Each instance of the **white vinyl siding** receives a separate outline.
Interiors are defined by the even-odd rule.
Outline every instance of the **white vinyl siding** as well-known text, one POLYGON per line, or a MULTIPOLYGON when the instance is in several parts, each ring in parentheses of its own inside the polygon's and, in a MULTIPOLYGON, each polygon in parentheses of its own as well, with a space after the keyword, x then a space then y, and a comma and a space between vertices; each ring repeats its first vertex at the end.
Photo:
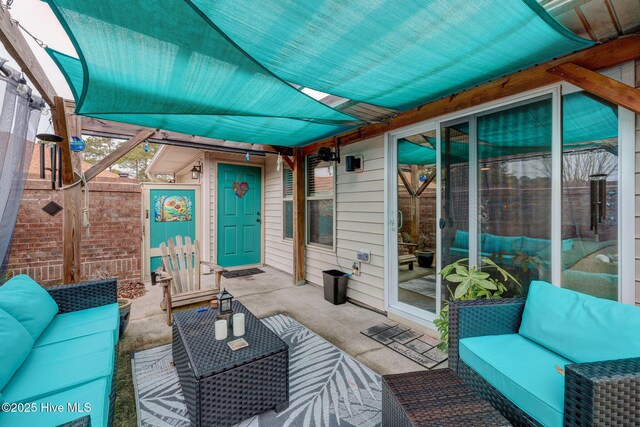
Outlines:
POLYGON ((384 308, 384 145, 383 135, 349 145, 341 149, 342 162, 337 166, 336 187, 335 199, 336 203, 336 253, 331 252, 307 245, 306 281, 318 285, 322 285, 322 271, 337 268, 336 257, 343 271, 350 272, 358 250, 367 249, 371 251, 371 264, 361 264, 361 275, 350 277, 347 296, 352 299, 380 310, 384 308), (358 154, 364 156, 364 172, 345 173, 345 156, 358 154))
MULTIPOLYGON (((336 248, 336 252, 313 245, 306 245, 306 281, 312 285, 322 286, 322 270, 338 269, 336 258, 344 272, 350 272, 358 249, 367 249, 371 250, 371 264, 361 264, 361 275, 350 277, 347 297, 380 310, 384 309, 383 297, 384 293, 383 267, 384 263, 384 182, 383 135, 343 147, 341 151, 342 162, 337 165, 335 198, 336 226, 334 235, 336 248), (345 173, 344 157, 350 154, 361 154, 364 158, 364 171, 359 173, 345 173)), ((266 163, 266 181, 267 247, 266 254, 267 264, 290 273, 293 268, 292 243, 282 239, 282 181, 281 172, 276 172, 276 156, 269 156, 266 163)))
POLYGON ((288 273, 292 275, 293 271, 292 252, 293 254, 292 241, 283 239, 283 183, 282 172, 278 172, 276 166, 277 156, 268 156, 265 163, 265 213, 264 217, 265 235, 265 258, 266 264, 288 273))

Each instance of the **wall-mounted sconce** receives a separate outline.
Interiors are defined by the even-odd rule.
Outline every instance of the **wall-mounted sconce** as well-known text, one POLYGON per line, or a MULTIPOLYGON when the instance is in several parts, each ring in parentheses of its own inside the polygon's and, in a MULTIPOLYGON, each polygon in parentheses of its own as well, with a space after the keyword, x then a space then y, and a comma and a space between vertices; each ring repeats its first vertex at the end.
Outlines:
POLYGON ((196 180, 200 178, 200 175, 202 171, 202 166, 200 165, 194 165, 192 169, 191 170, 191 175, 192 179, 196 180))
POLYGON ((345 157, 346 164, 345 167, 346 172, 362 172, 364 165, 364 160, 362 155, 350 155, 345 157))
POLYGON ((491 169, 489 165, 486 163, 482 163, 480 169, 482 171, 487 171, 491 169))

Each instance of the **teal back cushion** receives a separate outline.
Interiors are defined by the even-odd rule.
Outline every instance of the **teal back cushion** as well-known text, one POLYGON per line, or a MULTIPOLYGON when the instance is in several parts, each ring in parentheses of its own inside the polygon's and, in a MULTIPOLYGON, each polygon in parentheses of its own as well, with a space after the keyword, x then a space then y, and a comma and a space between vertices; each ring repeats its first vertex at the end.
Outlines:
POLYGON ((32 348, 34 341, 32 337, 20 323, 4 310, 0 309, 0 390, 2 390, 27 357, 32 348))
POLYGON ((469 231, 457 230, 455 234, 454 241, 452 246, 458 248, 464 248, 464 249, 468 248, 469 244, 469 231))
POLYGON ((524 237, 523 239, 522 246, 521 250, 527 254, 531 256, 536 254, 539 252, 551 247, 551 241, 546 239, 540 239, 536 238, 524 237))
POLYGON ((24 275, 18 275, 7 281, 4 285, 0 287, 0 309, 4 310, 16 319, 29 333, 33 339, 35 341, 49 324, 58 311, 58 307, 56 303, 46 290, 39 285, 28 276, 24 275))
POLYGON ((548 283, 540 281, 532 281, 529 289, 519 333, 525 337, 575 362, 579 363, 640 357, 640 308, 590 296, 569 290, 558 288, 548 283))
POLYGON ((492 253, 504 252, 512 254, 517 250, 521 249, 523 237, 519 236, 502 236, 489 234, 485 234, 482 242, 481 251, 487 253, 492 253))

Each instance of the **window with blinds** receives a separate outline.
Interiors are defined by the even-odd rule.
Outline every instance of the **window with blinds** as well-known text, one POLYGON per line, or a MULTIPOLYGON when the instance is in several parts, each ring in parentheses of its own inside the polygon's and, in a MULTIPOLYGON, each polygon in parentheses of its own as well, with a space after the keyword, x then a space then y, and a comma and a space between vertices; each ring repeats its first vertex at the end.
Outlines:
POLYGON ((324 162, 319 159, 317 155, 307 156, 307 197, 321 196, 332 196, 334 188, 334 166, 333 162, 324 162))
POLYGON ((283 205, 283 238, 289 240, 293 238, 293 202, 292 198, 293 194, 293 171, 285 165, 282 170, 283 205))
POLYGON ((334 247, 334 209, 335 203, 334 196, 335 174, 335 167, 333 162, 324 162, 319 159, 317 155, 307 156, 307 237, 308 244, 318 245, 333 249, 334 247))

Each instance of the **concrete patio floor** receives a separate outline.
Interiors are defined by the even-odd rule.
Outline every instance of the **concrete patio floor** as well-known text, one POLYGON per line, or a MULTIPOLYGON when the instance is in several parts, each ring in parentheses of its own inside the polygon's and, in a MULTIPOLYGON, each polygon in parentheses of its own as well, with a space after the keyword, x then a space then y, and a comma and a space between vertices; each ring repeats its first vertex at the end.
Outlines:
MULTIPOLYGON (((277 314, 284 314, 296 320, 381 375, 420 370, 425 368, 359 332, 382 322, 391 322, 385 316, 350 303, 335 306, 324 300, 322 289, 313 285, 294 286, 290 275, 266 266, 263 274, 230 279, 223 278, 222 285, 256 316, 262 318, 277 314)), ((171 342, 171 328, 165 323, 165 313, 159 306, 162 296, 161 288, 147 284, 147 294, 133 301, 129 326, 119 346, 122 353, 128 353, 171 342)))

